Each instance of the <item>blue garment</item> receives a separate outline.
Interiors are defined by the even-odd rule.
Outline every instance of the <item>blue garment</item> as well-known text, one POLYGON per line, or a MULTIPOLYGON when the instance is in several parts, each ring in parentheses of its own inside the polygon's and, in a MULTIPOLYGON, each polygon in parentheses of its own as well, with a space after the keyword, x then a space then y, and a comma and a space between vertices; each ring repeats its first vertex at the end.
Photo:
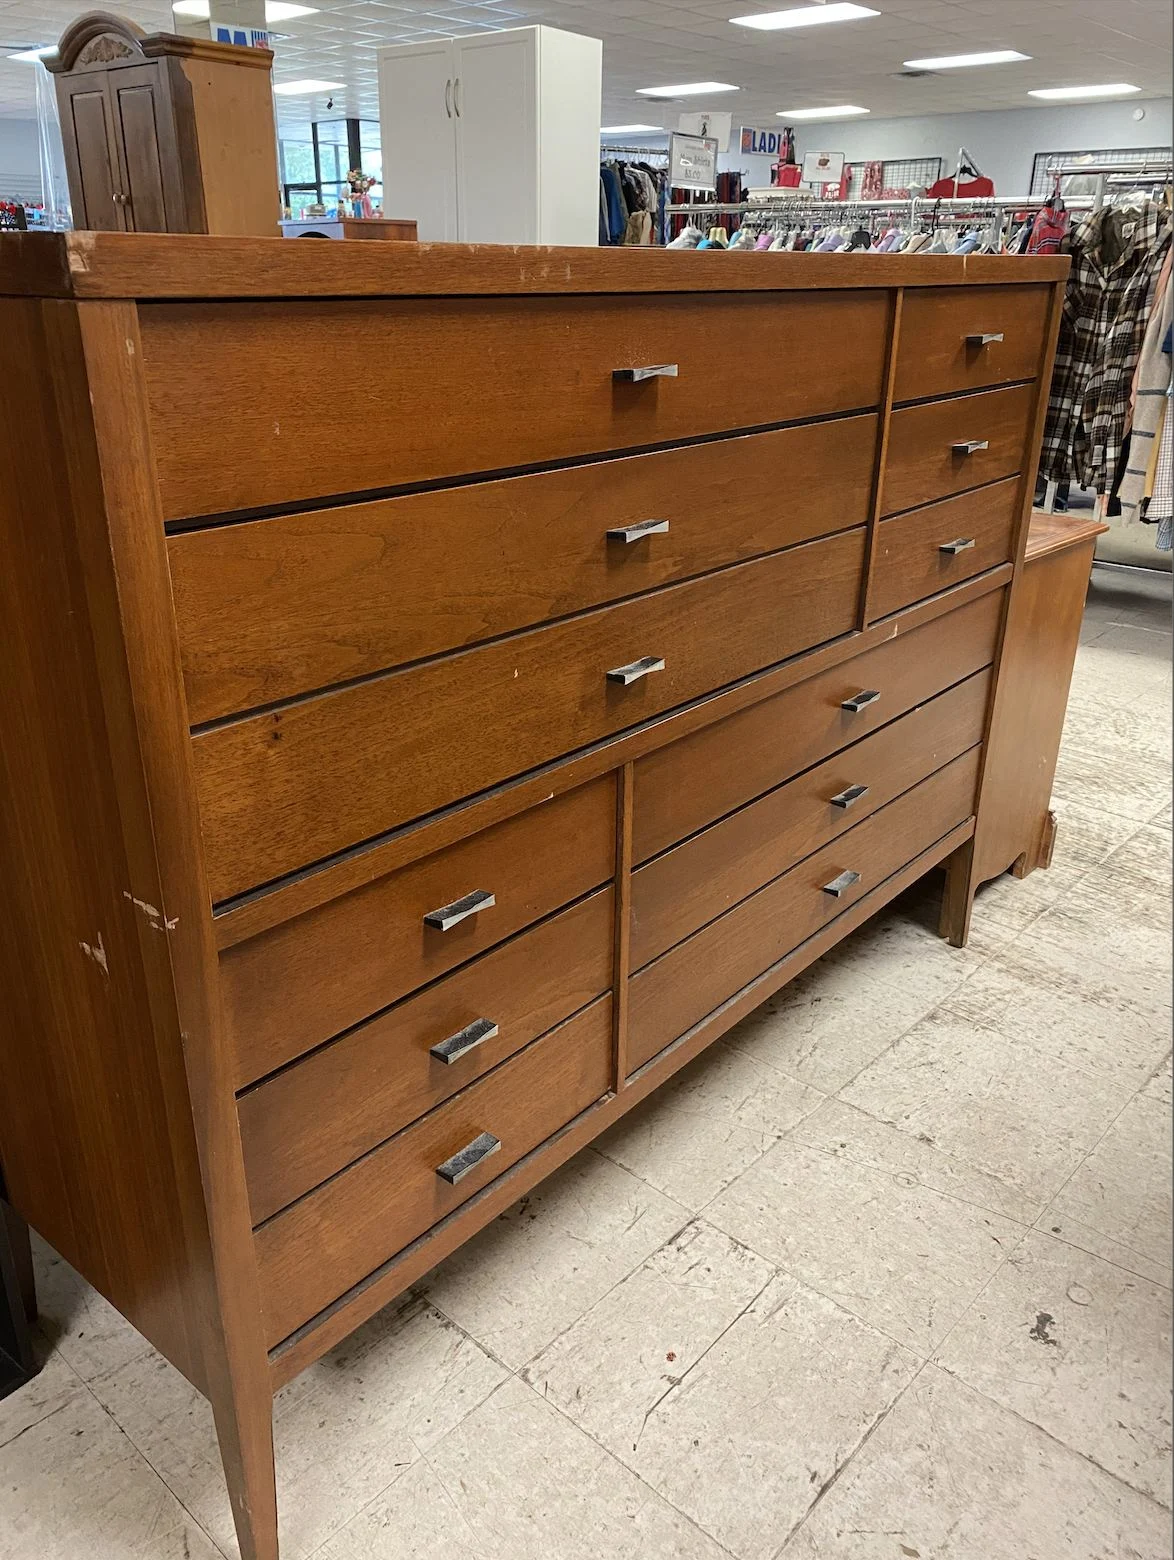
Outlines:
POLYGON ((606 196, 608 215, 608 240, 611 245, 618 245, 622 243, 626 226, 626 210, 623 201, 618 173, 614 167, 605 164, 601 171, 606 196))

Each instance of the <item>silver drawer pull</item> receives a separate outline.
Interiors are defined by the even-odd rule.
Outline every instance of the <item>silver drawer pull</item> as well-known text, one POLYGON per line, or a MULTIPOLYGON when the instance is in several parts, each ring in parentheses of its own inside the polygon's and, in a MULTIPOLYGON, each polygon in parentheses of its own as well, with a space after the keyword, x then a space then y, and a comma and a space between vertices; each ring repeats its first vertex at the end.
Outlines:
POLYGON ((652 673, 665 670, 665 661, 663 657, 646 656, 628 664, 608 670, 606 674, 607 681, 625 686, 629 685, 652 673))
POLYGON ((830 804, 841 809, 847 809, 868 794, 869 786, 861 784, 854 784, 849 786, 844 790, 830 798, 830 804))
POLYGON ((952 453, 957 456, 968 456, 972 454, 989 448, 989 440, 969 440, 953 442, 951 446, 952 453))
POLYGON ((605 532, 607 540, 630 544, 655 534, 666 534, 669 530, 669 520, 653 520, 640 522, 630 525, 611 528, 605 532))
POLYGON ((483 1132, 467 1145, 436 1168, 437 1176, 453 1186, 500 1149, 502 1143, 490 1132, 483 1132))
POLYGON ((975 538, 958 538, 951 541, 940 544, 938 549, 940 553, 952 555, 956 555, 975 547, 975 538))
POLYGON ((613 369, 613 380, 617 382, 641 382, 655 378, 678 378, 679 370, 677 363, 613 369))
POLYGON ((469 917, 494 906, 496 902, 494 893, 477 890, 472 892, 453 902, 428 913, 423 917, 425 926, 444 932, 450 929, 469 917))
POLYGON ((829 883, 823 885, 822 891, 834 898, 840 898, 848 890, 860 882, 860 873, 850 870, 846 870, 829 883))
POLYGON ((966 346, 981 348, 993 343, 1000 343, 1004 341, 1004 332, 994 332, 992 333, 980 333, 968 334, 965 338, 966 346))
POLYGON ((440 1062, 452 1065, 484 1042, 499 1035, 499 1028, 496 1022, 483 1018, 479 1018, 430 1048, 430 1055, 440 1062))
POLYGON ((841 709, 853 713, 858 713, 879 700, 881 696, 880 690, 864 690, 841 702, 841 709))

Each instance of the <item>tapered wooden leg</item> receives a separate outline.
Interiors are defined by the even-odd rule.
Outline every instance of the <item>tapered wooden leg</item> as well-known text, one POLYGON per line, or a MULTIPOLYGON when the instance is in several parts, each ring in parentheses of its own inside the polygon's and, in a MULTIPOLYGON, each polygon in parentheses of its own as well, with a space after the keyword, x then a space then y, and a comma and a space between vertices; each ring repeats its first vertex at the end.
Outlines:
POLYGON ((227 1387, 219 1402, 213 1399, 213 1409, 223 1466, 234 1517, 241 1560, 279 1560, 276 1487, 273 1443, 272 1400, 266 1363, 264 1377, 250 1370, 227 1387))
POLYGON ((954 852, 945 863, 946 873, 939 927, 940 935, 955 947, 964 947, 968 940, 976 885, 973 881, 974 848, 972 839, 954 852))

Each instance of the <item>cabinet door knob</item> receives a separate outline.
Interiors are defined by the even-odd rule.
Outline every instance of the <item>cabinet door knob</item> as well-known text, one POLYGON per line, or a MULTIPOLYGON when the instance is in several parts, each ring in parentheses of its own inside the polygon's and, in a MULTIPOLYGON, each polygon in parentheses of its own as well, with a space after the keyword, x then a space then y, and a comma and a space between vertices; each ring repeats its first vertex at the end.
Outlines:
POLYGON ((430 928, 445 932, 471 916, 494 906, 496 902, 494 893, 476 890, 453 902, 425 914, 423 918, 424 924, 430 928))
POLYGON ((605 532, 607 540, 630 544, 655 534, 666 534, 669 530, 669 521, 652 519, 629 525, 610 528, 605 532))
POLYGON ((860 873, 850 870, 846 870, 829 883, 823 885, 822 891, 832 897, 838 899, 848 890, 860 882, 860 873))
POLYGON ((880 690, 864 690, 841 702, 841 708, 851 713, 858 713, 879 700, 881 696, 880 690))
POLYGON ((849 786, 844 790, 830 798, 830 805, 846 810, 869 793, 869 786, 862 784, 854 784, 849 786))
POLYGON ((484 1018, 478 1018, 430 1048, 430 1055, 440 1062, 451 1065, 486 1041, 497 1036, 499 1032, 497 1022, 484 1018))
POLYGON ((120 205, 125 205, 129 203, 129 198, 124 192, 118 191, 114 191, 112 195, 113 202, 120 205))
POLYGON ((617 382, 641 382, 655 378, 678 377, 679 367, 676 363, 613 369, 613 380, 617 382))
POLYGON ((975 538, 958 538, 951 541, 940 544, 938 549, 942 554, 956 555, 975 547, 975 538))
POLYGON ((981 348, 993 343, 1000 343, 1004 341, 1004 332, 993 332, 991 333, 978 333, 968 334, 965 338, 966 345, 975 348, 981 348))
POLYGON ((484 1132, 436 1168, 437 1175, 451 1185, 455 1185, 468 1174, 500 1149, 501 1143, 492 1133, 484 1132))
POLYGON ((628 686, 652 673, 665 670, 665 658, 650 656, 646 656, 628 664, 608 670, 606 674, 607 681, 624 686, 628 686))
POLYGON ((952 453, 957 456, 968 456, 972 454, 989 448, 989 440, 984 439, 980 440, 969 440, 953 442, 951 446, 952 453))
POLYGON ((453 116, 452 103, 452 80, 446 80, 445 87, 445 100, 446 116, 451 120, 453 116))

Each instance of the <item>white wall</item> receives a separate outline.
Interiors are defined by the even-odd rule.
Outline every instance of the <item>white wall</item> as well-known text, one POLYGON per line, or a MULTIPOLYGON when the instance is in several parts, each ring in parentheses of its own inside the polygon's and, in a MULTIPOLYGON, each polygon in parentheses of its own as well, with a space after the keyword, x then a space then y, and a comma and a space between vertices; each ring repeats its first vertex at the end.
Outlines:
POLYGON ((16 199, 39 202, 41 198, 41 183, 37 121, 0 117, 0 199, 16 199))

